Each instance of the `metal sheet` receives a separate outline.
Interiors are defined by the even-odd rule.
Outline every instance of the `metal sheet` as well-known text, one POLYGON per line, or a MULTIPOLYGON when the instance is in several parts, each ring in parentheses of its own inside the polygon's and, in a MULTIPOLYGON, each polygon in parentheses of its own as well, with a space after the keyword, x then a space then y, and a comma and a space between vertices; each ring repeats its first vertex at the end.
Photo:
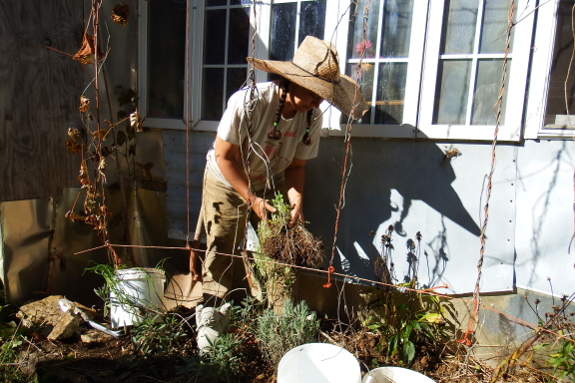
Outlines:
MULTIPOLYGON (((170 237, 185 239, 187 232, 187 213, 188 209, 186 195, 186 131, 163 130, 163 136, 167 183, 166 204, 169 219, 170 237)), ((206 154, 214 139, 214 133, 196 132, 191 132, 188 146, 189 154, 189 209, 190 229, 193 234, 195 228, 201 204, 201 193, 206 154)))
POLYGON ((528 141, 519 153, 518 161, 517 194, 518 208, 517 212, 516 247, 517 256, 516 267, 517 286, 550 294, 572 294, 574 290, 573 280, 575 273, 575 245, 571 242, 574 231, 573 222, 574 165, 575 149, 572 141, 528 141))
MULTIPOLYGON (((406 242, 419 232, 423 235, 418 274, 421 285, 438 285, 446 283, 450 288, 441 292, 463 294, 472 292, 475 287, 480 247, 479 236, 482 220, 480 216, 485 202, 484 179, 490 168, 492 146, 477 144, 456 144, 462 155, 442 165, 446 145, 425 141, 400 141, 354 138, 351 162, 353 168, 346 184, 345 203, 338 226, 336 264, 341 270, 342 262, 347 263, 350 274, 374 279, 374 260, 381 251, 381 236, 390 225, 395 226, 393 260, 397 280, 401 283, 408 271, 406 242)), ((483 292, 513 291, 515 204, 515 165, 516 147, 502 146, 497 148, 497 166, 494 174, 481 288, 483 292)), ((323 139, 320 148, 320 157, 307 163, 305 211, 311 232, 322 237, 329 250, 333 242, 335 225, 335 207, 339 194, 345 145, 340 139, 323 139)))

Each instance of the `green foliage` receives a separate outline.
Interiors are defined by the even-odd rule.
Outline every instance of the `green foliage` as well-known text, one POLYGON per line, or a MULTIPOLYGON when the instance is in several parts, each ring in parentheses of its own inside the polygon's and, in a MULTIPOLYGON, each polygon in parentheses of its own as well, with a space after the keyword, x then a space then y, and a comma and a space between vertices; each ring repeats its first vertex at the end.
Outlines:
POLYGON ((186 330, 183 325, 186 319, 181 318, 174 314, 168 313, 163 314, 144 315, 140 323, 132 328, 130 332, 134 355, 140 355, 145 357, 161 355, 169 355, 176 351, 178 342, 187 335, 186 330))
POLYGON ((200 382, 224 382, 229 383, 239 381, 240 369, 245 359, 241 351, 241 340, 232 334, 224 334, 210 343, 210 347, 203 351, 198 358, 188 357, 181 357, 185 365, 178 369, 178 375, 184 375, 190 378, 189 381, 200 382))
POLYGON ((575 380, 575 345, 573 341, 563 340, 559 346, 559 347, 553 350, 546 362, 553 368, 554 375, 560 379, 566 376, 570 377, 571 381, 575 380))
MULTIPOLYGON (((110 293, 113 295, 114 304, 122 305, 126 311, 133 309, 137 310, 138 322, 130 330, 131 341, 133 346, 133 354, 144 357, 164 355, 169 355, 175 352, 177 345, 181 338, 187 335, 187 321, 183 318, 176 314, 159 312, 155 307, 148 307, 147 302, 136 301, 134 297, 127 295, 122 287, 122 282, 116 275, 117 268, 110 264, 97 264, 87 270, 102 276, 106 284, 95 292, 106 302, 106 308, 111 304, 110 293)), ((165 259, 158 263, 155 269, 162 269, 165 259)), ((121 265, 120 269, 126 267, 121 265)))
MULTIPOLYGON (((270 201, 271 205, 276 209, 276 212, 271 214, 271 216, 268 220, 267 223, 262 221, 258 224, 257 232, 260 244, 264 243, 267 238, 278 235, 281 233, 282 228, 287 227, 290 220, 290 206, 285 201, 281 193, 277 193, 274 199, 270 201)), ((259 252, 261 253, 261 248, 259 252)))
POLYGON ((437 297, 429 296, 424 299, 421 294, 408 293, 398 296, 394 296, 392 291, 382 292, 378 290, 374 293, 379 296, 379 304, 377 314, 369 316, 363 324, 369 329, 380 333, 386 342, 383 348, 388 359, 397 355, 400 362, 410 367, 416 355, 416 350, 421 346, 425 345, 428 350, 437 352, 451 334, 447 326, 442 313, 441 303, 437 297))
POLYGON ((0 347, 0 382, 28 382, 30 381, 29 377, 24 374, 19 367, 18 363, 18 349, 23 343, 20 335, 14 334, 10 339, 2 343, 0 347))
POLYGON ((265 358, 274 365, 277 365, 283 355, 291 349, 299 345, 312 342, 318 333, 319 327, 319 321, 315 312, 311 311, 304 301, 294 306, 291 300, 286 300, 284 307, 284 311, 282 315, 277 315, 274 311, 269 309, 264 311, 263 315, 258 319, 256 329, 256 337, 259 342, 261 351, 265 358))

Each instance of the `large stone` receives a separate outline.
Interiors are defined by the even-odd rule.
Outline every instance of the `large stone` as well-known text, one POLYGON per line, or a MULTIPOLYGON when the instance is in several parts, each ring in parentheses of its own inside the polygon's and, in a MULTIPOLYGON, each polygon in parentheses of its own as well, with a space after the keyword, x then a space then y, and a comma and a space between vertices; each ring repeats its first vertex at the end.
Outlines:
MULTIPOLYGON (((22 325, 25 327, 31 327, 34 325, 40 326, 45 325, 50 325, 55 326, 62 314, 62 311, 59 306, 58 301, 64 297, 60 295, 53 295, 41 300, 29 303, 22 306, 16 316, 22 320, 22 325)), ((79 308, 91 319, 95 318, 96 314, 95 310, 86 307, 78 303, 74 302, 75 306, 79 308)))
POLYGON ((48 336, 48 339, 53 340, 62 340, 67 338, 74 334, 78 329, 80 325, 84 322, 80 315, 76 314, 72 314, 71 312, 67 312, 62 314, 56 322, 52 331, 48 336))

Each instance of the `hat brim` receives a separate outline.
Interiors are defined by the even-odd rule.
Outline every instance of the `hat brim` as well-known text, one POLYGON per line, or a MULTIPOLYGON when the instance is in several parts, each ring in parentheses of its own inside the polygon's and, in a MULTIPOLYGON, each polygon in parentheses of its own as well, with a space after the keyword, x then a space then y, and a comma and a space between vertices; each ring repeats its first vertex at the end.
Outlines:
POLYGON ((340 73, 339 82, 333 83, 315 76, 293 64, 293 63, 284 61, 264 60, 248 57, 247 61, 252 64, 255 68, 267 72, 277 74, 313 92, 321 97, 337 108, 346 116, 350 116, 353 110, 353 115, 354 119, 359 119, 367 111, 368 107, 365 99, 356 82, 350 77, 340 73))

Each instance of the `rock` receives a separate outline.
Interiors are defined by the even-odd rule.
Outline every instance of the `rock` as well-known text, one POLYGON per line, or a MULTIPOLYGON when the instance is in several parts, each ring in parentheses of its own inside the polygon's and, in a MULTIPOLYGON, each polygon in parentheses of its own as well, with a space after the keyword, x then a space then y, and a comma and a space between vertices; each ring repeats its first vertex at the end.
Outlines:
POLYGON ((85 343, 102 343, 107 342, 113 339, 114 339, 114 337, 108 334, 93 329, 89 329, 86 333, 81 335, 81 341, 85 343))
POLYGON ((62 314, 57 321, 52 331, 47 338, 51 340, 60 340, 65 339, 69 337, 75 333, 78 329, 81 323, 85 321, 78 315, 72 314, 71 312, 67 312, 62 314))
MULTIPOLYGON (((22 306, 16 316, 22 320, 22 325, 28 328, 34 325, 49 325, 56 326, 57 323, 62 314, 62 311, 57 302, 64 297, 60 295, 53 295, 41 300, 29 303, 22 306)), ((75 305, 83 311, 90 319, 94 319, 97 315, 95 310, 86 307, 78 303, 74 302, 75 305)))

